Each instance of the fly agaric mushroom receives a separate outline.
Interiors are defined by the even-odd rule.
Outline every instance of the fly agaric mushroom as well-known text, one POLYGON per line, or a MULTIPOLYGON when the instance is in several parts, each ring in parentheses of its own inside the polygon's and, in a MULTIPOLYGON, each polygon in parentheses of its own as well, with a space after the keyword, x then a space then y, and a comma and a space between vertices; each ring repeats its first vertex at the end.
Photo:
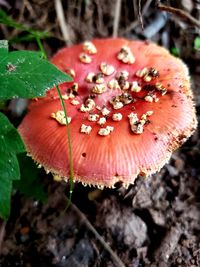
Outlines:
MULTIPOLYGON (((52 62, 59 68, 73 77, 74 81, 60 85, 60 89, 67 109, 70 125, 73 156, 74 180, 100 187, 113 187, 117 181, 126 186, 133 183, 138 175, 148 176, 158 171, 169 159, 173 151, 179 147, 194 131, 197 124, 192 94, 190 87, 188 69, 182 61, 169 54, 167 50, 153 43, 138 41, 130 41, 123 39, 102 39, 62 49, 52 58, 52 62)), ((20 132, 28 151, 36 162, 44 166, 46 170, 62 177, 67 181, 69 174, 69 151, 65 126, 66 120, 55 88, 47 92, 46 97, 32 102, 28 112, 19 128, 20 132)))

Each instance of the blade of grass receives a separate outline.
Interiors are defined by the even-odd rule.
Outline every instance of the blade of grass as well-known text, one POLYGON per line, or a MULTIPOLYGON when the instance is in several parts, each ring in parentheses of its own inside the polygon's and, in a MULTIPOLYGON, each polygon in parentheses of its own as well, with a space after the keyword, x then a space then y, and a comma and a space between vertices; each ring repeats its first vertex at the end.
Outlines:
MULTIPOLYGON (((51 37, 52 36, 48 33, 44 31, 41 31, 33 30, 22 24, 16 22, 1 9, 0 10, 0 24, 3 24, 9 27, 11 27, 15 29, 21 30, 23 32, 27 32, 30 39, 31 35, 34 39, 37 35, 40 39, 51 37)), ((8 40, 12 43, 14 43, 15 38, 18 42, 17 38, 19 37, 15 37, 8 40)), ((26 39, 24 38, 26 37, 22 37, 21 39, 23 42, 23 38, 26 39)))
POLYGON ((9 27, 11 27, 17 29, 23 30, 27 30, 27 28, 23 25, 16 22, 1 9, 0 10, 0 23, 5 25, 9 27))
POLYGON ((47 59, 47 56, 43 45, 40 38, 39 37, 35 32, 34 36, 36 40, 38 46, 40 50, 41 51, 44 58, 47 59))
POLYGON ((57 92, 59 96, 64 113, 66 120, 67 123, 66 124, 67 131, 68 143, 69 148, 70 170, 69 178, 70 186, 69 197, 67 201, 67 204, 65 208, 65 212, 67 210, 71 203, 72 196, 73 192, 73 184, 74 186, 73 179, 73 167, 72 152, 71 135, 70 130, 67 113, 64 101, 61 94, 60 90, 58 86, 56 86, 57 92))
MULTIPOLYGON (((71 135, 67 112, 64 101, 62 97, 62 95, 58 86, 57 84, 56 88, 64 113, 66 120, 66 126, 68 142, 69 150, 69 160, 70 170, 69 177, 70 187, 69 196, 67 200, 67 204, 64 211, 66 211, 68 208, 70 206, 73 192, 73 185, 74 187, 73 178, 74 174, 73 173, 73 165, 72 152, 71 135)), ((35 35, 36 41, 40 50, 42 53, 44 58, 47 58, 47 56, 43 45, 38 35, 35 35)))

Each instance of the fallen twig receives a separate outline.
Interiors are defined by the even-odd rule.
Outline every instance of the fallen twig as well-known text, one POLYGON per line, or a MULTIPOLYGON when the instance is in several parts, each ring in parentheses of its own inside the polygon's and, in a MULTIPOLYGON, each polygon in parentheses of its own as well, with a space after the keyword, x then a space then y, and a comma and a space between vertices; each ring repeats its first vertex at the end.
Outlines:
POLYGON ((54 3, 57 16, 60 27, 63 37, 64 40, 67 45, 71 44, 71 42, 69 32, 68 26, 66 22, 64 14, 62 5, 61 0, 54 0, 54 3))
MULTIPOLYGON (((20 8, 20 13, 18 18, 17 23, 21 23, 22 18, 24 13, 25 7, 25 0, 24 2, 23 0, 22 5, 20 8)), ((12 32, 10 34, 9 40, 10 39, 16 35, 17 35, 18 31, 17 27, 16 29, 15 27, 12 32)))
POLYGON ((75 204, 71 203, 71 206, 74 211, 78 214, 82 221, 87 227, 94 235, 96 238, 110 255, 116 267, 125 267, 124 263, 121 260, 117 255, 111 248, 104 240, 92 225, 86 217, 79 209, 75 204))
MULTIPOLYGON (((138 26, 139 22, 139 20, 137 20, 133 21, 124 31, 123 30, 121 34, 123 35, 127 33, 133 29, 138 26)), ((142 12, 141 11, 142 16, 146 13, 152 1, 153 0, 147 0, 143 7, 142 12)))
POLYGON ((119 36, 118 35, 119 21, 120 17, 121 5, 121 0, 117 0, 116 3, 115 13, 113 27, 113 32, 112 36, 115 37, 119 36))
MULTIPOLYGON (((169 258, 174 251, 176 247, 182 233, 180 224, 175 225, 177 226, 172 227, 166 235, 159 247, 156 251, 154 255, 156 257, 154 258, 158 260, 161 262, 167 263, 169 259, 169 258)), ((164 265, 159 265, 162 266, 164 265)))
POLYGON ((184 19, 190 23, 190 24, 194 24, 196 26, 200 28, 200 21, 199 21, 193 17, 187 12, 183 10, 179 9, 169 6, 164 5, 160 3, 161 2, 157 0, 156 3, 157 8, 163 11, 169 12, 174 14, 184 19))
POLYGON ((141 0, 139 0, 138 5, 138 13, 139 21, 143 32, 144 28, 143 21, 141 7, 141 0))
POLYGON ((2 245, 5 233, 6 222, 7 221, 0 219, 0 256, 2 253, 2 245))

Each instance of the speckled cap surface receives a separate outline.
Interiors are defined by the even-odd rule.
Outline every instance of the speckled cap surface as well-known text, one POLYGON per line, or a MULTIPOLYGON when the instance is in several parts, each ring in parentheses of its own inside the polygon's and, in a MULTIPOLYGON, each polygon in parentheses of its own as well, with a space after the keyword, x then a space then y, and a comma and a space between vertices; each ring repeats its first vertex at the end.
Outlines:
MULTIPOLYGON (((169 54, 167 50, 153 43, 138 41, 131 41, 123 39, 97 39, 90 42, 61 49, 52 59, 53 64, 73 77, 73 82, 63 84, 59 86, 64 99, 70 124, 74 174, 74 180, 101 187, 113 187, 116 182, 121 182, 125 187, 133 182, 139 174, 147 176, 156 172, 168 161, 173 151, 179 147, 194 131, 197 124, 192 93, 190 89, 190 81, 187 67, 181 60, 169 54)), ((66 179, 69 175, 69 159, 68 142, 65 125, 67 123, 55 88, 47 92, 46 97, 31 102, 28 113, 19 127, 19 131, 29 152, 35 161, 44 166, 45 169, 66 179)))

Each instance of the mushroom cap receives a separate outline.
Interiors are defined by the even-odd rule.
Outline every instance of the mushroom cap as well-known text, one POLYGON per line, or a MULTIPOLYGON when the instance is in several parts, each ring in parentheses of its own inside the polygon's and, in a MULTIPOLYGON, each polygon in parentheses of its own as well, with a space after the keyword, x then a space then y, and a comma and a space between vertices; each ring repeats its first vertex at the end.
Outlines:
MULTIPOLYGON (((181 60, 169 54, 167 50, 153 43, 140 41, 131 41, 123 39, 96 39, 92 41, 98 52, 91 55, 90 51, 85 51, 92 63, 84 63, 79 56, 84 52, 82 44, 61 49, 52 59, 52 63, 65 72, 70 73, 73 68, 75 74, 74 81, 69 83, 65 83, 59 86, 63 95, 70 91, 74 83, 78 83, 78 90, 74 99, 78 100, 79 104, 72 104, 72 99, 64 100, 68 115, 71 119, 70 124, 74 180, 87 184, 96 185, 102 187, 113 187, 116 182, 121 182, 125 186, 132 184, 138 175, 148 176, 158 171, 169 159, 173 151, 183 144, 194 131, 197 124, 192 93, 190 89, 190 81, 187 67, 181 60), (106 92, 97 93, 93 91, 96 81, 93 77, 91 82, 86 81, 87 74, 92 73, 96 74, 101 72, 100 67, 101 63, 105 63, 114 67, 113 74, 103 76, 106 92), (114 99, 117 103, 125 92, 133 98, 130 104, 124 104, 120 109, 115 109, 111 103, 114 99), (88 121, 89 114, 96 114, 107 119, 105 125, 100 125, 95 121, 88 121), (94 100, 96 107, 88 111, 84 112, 80 110, 81 105, 85 106, 88 98, 94 100), (138 120, 132 127, 137 128, 139 124, 142 128, 142 133, 132 131, 131 119, 129 118, 132 113, 137 114, 138 120), (108 88, 108 82, 116 78, 121 87, 113 89, 108 88), (123 63, 119 55, 125 53, 125 62, 127 53, 134 57, 132 62, 123 63), (99 134, 100 129, 107 126, 114 127, 105 137, 99 134), (81 125, 91 126, 91 133, 81 132, 81 125), (113 113, 120 113, 122 117, 121 121, 114 121, 112 117, 113 113), (151 115, 141 124, 141 117, 149 111, 154 111, 151 115), (130 89, 133 82, 140 87, 141 91, 137 92, 130 89), (129 75, 120 80, 121 71, 127 71, 129 75), (102 116, 102 111, 106 107, 111 113, 102 116), (126 80, 129 82, 129 89, 122 89, 126 80), (141 72, 145 67, 148 71, 143 77, 141 72), (152 102, 144 98, 149 95, 152 102), (129 50, 124 52, 124 47, 129 50), (160 86, 163 90, 159 91, 160 86)), ((44 166, 45 169, 66 179, 69 177, 69 149, 66 128, 51 117, 51 114, 62 109, 55 87, 46 93, 46 97, 31 102, 28 113, 23 120, 19 128, 20 133, 29 152, 35 161, 44 166)))

